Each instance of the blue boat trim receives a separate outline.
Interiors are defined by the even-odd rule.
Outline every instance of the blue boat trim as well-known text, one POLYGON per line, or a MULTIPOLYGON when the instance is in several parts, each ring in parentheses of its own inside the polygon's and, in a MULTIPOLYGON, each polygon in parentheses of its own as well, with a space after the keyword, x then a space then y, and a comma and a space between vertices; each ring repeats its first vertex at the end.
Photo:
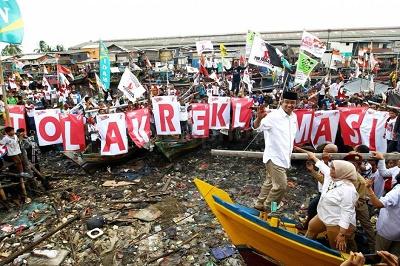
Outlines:
POLYGON ((241 205, 236 204, 232 204, 224 201, 217 196, 213 195, 215 202, 248 220, 252 221, 258 225, 268 229, 268 230, 280 235, 284 237, 307 246, 327 253, 336 256, 341 257, 339 251, 330 248, 325 246, 318 242, 282 229, 278 227, 274 227, 270 226, 267 222, 263 220, 258 217, 258 211, 241 205))

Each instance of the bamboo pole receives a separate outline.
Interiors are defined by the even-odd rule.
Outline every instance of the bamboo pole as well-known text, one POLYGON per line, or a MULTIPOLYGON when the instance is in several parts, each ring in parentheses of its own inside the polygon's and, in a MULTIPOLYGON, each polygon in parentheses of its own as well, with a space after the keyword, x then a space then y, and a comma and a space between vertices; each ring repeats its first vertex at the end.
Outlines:
MULTIPOLYGON (((216 156, 234 157, 255 158, 263 158, 263 152, 250 151, 228 150, 220 150, 212 149, 211 151, 211 155, 216 156)), ((303 153, 292 153, 291 155, 291 159, 294 160, 308 160, 308 158, 307 154, 303 153)), ((383 153, 385 159, 393 160, 397 160, 400 159, 400 153, 383 153)), ((330 153, 331 158, 335 160, 339 160, 344 158, 344 157, 348 155, 348 153, 330 153)), ((361 153, 360 155, 365 159, 372 159, 371 154, 365 153, 361 153)), ((317 158, 321 159, 322 157, 322 153, 316 153, 317 158)))
POLYGON ((2 266, 14 261, 14 259, 23 254, 33 249, 39 244, 56 233, 69 225, 80 218, 80 215, 77 215, 72 218, 68 220, 64 223, 49 231, 42 237, 36 241, 31 244, 30 244, 21 250, 17 252, 12 254, 4 259, 0 261, 0 266, 2 266))

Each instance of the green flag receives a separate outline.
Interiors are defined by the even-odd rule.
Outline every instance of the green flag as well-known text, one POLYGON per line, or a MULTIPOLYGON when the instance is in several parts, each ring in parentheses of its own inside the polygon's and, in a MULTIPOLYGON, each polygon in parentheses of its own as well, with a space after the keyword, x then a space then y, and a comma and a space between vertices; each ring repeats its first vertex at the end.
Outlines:
POLYGON ((302 52, 300 52, 298 60, 297 69, 297 71, 300 71, 307 75, 309 75, 317 64, 318 64, 318 61, 314 59, 313 59, 304 53, 302 52))
POLYGON ((19 44, 22 42, 24 30, 23 29, 24 24, 21 15, 19 7, 16 0, 9 0, 5 1, 0 1, 0 41, 13 44, 19 44))
POLYGON ((295 83, 304 85, 313 69, 318 63, 318 61, 310 57, 303 52, 300 52, 299 54, 296 71, 295 79, 295 83))

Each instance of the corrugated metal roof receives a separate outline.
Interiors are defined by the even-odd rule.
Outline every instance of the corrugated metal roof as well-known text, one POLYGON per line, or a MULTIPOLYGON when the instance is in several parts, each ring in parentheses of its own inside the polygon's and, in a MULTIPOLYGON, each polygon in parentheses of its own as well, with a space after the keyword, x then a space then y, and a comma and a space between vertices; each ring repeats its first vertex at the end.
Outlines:
POLYGON ((45 56, 47 55, 45 54, 27 54, 22 56, 18 59, 21 60, 36 60, 45 56))
MULTIPOLYGON (((170 48, 186 46, 194 46, 196 41, 203 40, 211 40, 215 46, 222 42, 226 45, 245 45, 246 33, 231 33, 233 34, 209 35, 185 36, 147 38, 133 39, 107 40, 104 41, 107 46, 113 44, 125 47, 126 49, 130 50, 135 47, 138 48, 155 48, 159 49, 164 48, 170 48)), ((312 30, 307 31, 317 36, 325 42, 328 38, 328 34, 330 41, 336 42, 368 42, 372 40, 377 41, 396 41, 400 40, 400 27, 394 27, 390 28, 375 28, 353 29, 312 30)), ((299 45, 302 33, 302 31, 283 31, 279 32, 261 32, 262 38, 267 41, 274 44, 284 43, 291 45, 299 45)), ((85 42, 72 47, 69 49, 80 49, 89 46, 98 46, 98 42, 85 42)))

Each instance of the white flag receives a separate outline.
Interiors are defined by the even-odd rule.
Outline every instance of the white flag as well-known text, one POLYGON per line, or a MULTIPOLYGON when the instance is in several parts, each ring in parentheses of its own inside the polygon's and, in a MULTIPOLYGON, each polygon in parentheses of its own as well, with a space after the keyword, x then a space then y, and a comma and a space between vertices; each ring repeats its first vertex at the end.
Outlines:
POLYGON ((302 37, 300 48, 300 49, 308 52, 319 58, 321 58, 323 55, 326 49, 326 44, 320 40, 320 39, 313 35, 305 31, 304 30, 302 37))
POLYGON ((204 41, 200 41, 196 42, 196 48, 198 55, 200 55, 204 52, 212 52, 213 50, 213 45, 211 41, 207 40, 202 40, 204 41))
POLYGON ((134 74, 130 71, 128 67, 126 67, 119 84, 118 87, 130 101, 135 102, 138 98, 142 96, 146 90, 145 89, 140 83, 134 74))

